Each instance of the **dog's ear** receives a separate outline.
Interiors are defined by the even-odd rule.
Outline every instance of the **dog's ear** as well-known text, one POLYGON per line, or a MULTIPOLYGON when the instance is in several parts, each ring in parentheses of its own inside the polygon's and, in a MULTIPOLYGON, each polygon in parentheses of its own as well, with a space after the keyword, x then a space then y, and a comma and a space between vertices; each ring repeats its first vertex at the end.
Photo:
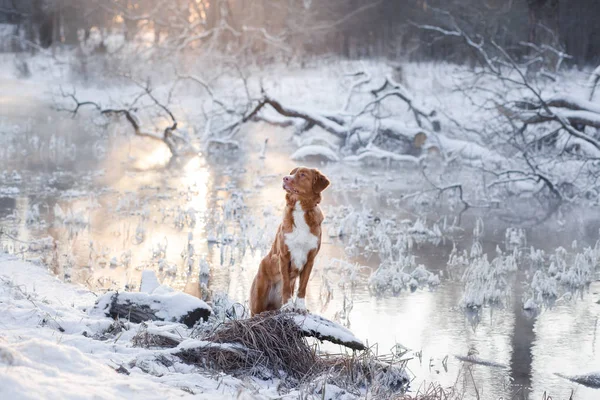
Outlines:
POLYGON ((291 171, 289 175, 294 175, 297 171, 299 168, 297 167, 295 168, 291 171))
POLYGON ((315 169, 314 172, 313 190, 315 193, 319 193, 326 189, 330 184, 330 182, 328 178, 319 171, 315 169))

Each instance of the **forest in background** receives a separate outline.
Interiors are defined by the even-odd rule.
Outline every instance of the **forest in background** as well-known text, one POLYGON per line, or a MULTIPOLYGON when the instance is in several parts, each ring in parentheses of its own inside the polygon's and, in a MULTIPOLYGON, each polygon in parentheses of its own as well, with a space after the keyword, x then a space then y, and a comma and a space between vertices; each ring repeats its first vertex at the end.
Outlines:
POLYGON ((315 55, 332 54, 350 58, 378 57, 416 61, 441 59, 458 63, 473 63, 477 58, 477 52, 462 40, 422 28, 424 24, 449 30, 458 27, 472 38, 491 41, 508 50, 515 58, 527 56, 536 51, 533 47, 550 47, 571 56, 565 62, 571 65, 596 65, 600 60, 600 26, 597 22, 600 12, 600 3, 582 0, 280 0, 0 0, 0 51, 23 51, 35 46, 47 48, 59 45, 75 45, 86 40, 95 29, 103 38, 118 32, 128 41, 147 40, 169 51, 198 50, 209 43, 231 53, 264 54, 264 62, 269 60, 269 53, 298 58, 315 55))

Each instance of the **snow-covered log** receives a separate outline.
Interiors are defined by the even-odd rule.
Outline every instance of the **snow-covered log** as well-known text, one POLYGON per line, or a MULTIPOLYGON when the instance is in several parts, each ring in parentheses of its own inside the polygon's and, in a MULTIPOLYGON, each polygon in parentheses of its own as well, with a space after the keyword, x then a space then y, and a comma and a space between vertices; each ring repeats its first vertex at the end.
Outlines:
POLYGON ((600 114, 594 112, 582 110, 559 109, 553 107, 550 114, 544 111, 534 112, 528 112, 520 114, 519 117, 522 121, 528 124, 534 124, 555 121, 559 118, 566 120, 573 126, 591 126, 596 128, 600 128, 600 114))
POLYGON ((515 111, 509 111, 509 114, 527 123, 531 124, 542 123, 555 120, 559 117, 566 119, 574 126, 578 124, 600 127, 600 105, 593 102, 570 95, 561 93, 557 94, 545 99, 541 102, 537 100, 528 100, 517 102, 515 111))
POLYGON ((369 146, 359 153, 354 155, 346 156, 343 161, 353 162, 362 161, 370 159, 375 160, 391 160, 396 161, 413 163, 418 166, 422 158, 407 154, 399 154, 383 150, 375 146, 369 146))
POLYGON ((315 157, 323 159, 329 161, 339 161, 339 156, 330 148, 325 146, 319 145, 308 145, 300 148, 290 156, 292 160, 304 160, 311 157, 315 157))
POLYGON ((182 323, 190 327, 194 326, 200 320, 206 321, 212 312, 211 308, 203 301, 186 293, 176 291, 164 286, 159 286, 150 293, 120 292, 110 291, 99 297, 90 313, 92 315, 108 316, 127 320, 134 323, 139 323, 147 321, 165 321, 182 323))
POLYGON ((567 94, 561 93, 562 94, 555 95, 545 100, 546 104, 551 107, 566 108, 566 109, 588 111, 600 114, 600 105, 596 103, 567 94))
POLYGON ((527 100, 516 102, 514 109, 508 109, 501 107, 501 112, 510 118, 518 119, 526 124, 541 124, 549 122, 558 122, 568 134, 589 143, 600 151, 600 142, 593 137, 585 133, 585 127, 588 126, 596 128, 600 128, 600 106, 590 101, 583 99, 579 99, 573 96, 566 94, 558 94, 544 100, 527 100))
POLYGON ((353 150, 357 155, 371 144, 380 148, 391 150, 398 155, 408 155, 417 156, 421 155, 430 134, 426 129, 410 127, 400 121, 388 119, 375 121, 374 119, 362 117, 356 119, 352 124, 349 130, 350 132, 346 142, 346 146, 353 150))
MULTIPOLYGON (((273 119, 272 117, 260 118, 259 114, 266 105, 271 106, 274 111, 285 117, 303 120, 303 124, 296 124, 298 133, 303 133, 317 126, 341 140, 341 150, 348 150, 357 156, 356 160, 363 160, 367 155, 359 155, 371 145, 389 150, 385 157, 381 157, 380 152, 369 151, 376 158, 384 158, 395 159, 397 155, 404 161, 404 155, 413 156, 414 160, 422 154, 430 134, 429 130, 419 127, 409 127, 400 120, 387 119, 383 120, 363 115, 354 116, 323 111, 314 111, 287 106, 276 100, 265 95, 253 110, 244 118, 243 122, 250 120, 261 120, 268 123, 273 119)), ((330 147, 310 144, 301 148, 292 156, 292 159, 301 160, 311 156, 318 156, 331 161, 339 160, 338 153, 330 147)), ((425 111, 412 105, 416 118, 430 117, 435 115, 434 111, 425 111)), ((401 97, 413 100, 406 95, 401 97)), ((383 101, 383 97, 375 101, 383 101)), ((282 122, 277 120, 279 126, 282 122)))
POLYGON ((342 345, 354 350, 365 350, 366 348, 364 344, 349 330, 334 322, 314 314, 306 313, 308 314, 298 314, 293 316, 294 321, 302 331, 305 336, 314 337, 323 341, 328 341, 332 343, 342 345))

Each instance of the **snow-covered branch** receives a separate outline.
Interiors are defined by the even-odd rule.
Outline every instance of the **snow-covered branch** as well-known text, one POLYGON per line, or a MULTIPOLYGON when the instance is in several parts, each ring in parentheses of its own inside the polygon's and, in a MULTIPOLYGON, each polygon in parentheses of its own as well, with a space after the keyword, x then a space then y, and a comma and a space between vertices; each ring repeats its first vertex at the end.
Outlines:
POLYGON ((177 141, 182 139, 175 135, 178 124, 176 117, 168 107, 157 99, 148 85, 142 86, 143 92, 135 98, 130 107, 117 108, 109 107, 103 107, 100 103, 93 101, 80 101, 75 92, 68 93, 61 89, 61 96, 65 99, 70 100, 74 105, 70 108, 62 106, 56 106, 57 110, 71 113, 75 117, 83 107, 89 107, 95 110, 101 114, 108 117, 113 116, 124 117, 132 128, 135 135, 161 141, 168 146, 173 156, 179 155, 177 141), (140 120, 136 113, 135 103, 142 97, 148 97, 153 103, 157 107, 165 113, 171 121, 170 125, 166 126, 161 134, 154 133, 143 129, 140 120))

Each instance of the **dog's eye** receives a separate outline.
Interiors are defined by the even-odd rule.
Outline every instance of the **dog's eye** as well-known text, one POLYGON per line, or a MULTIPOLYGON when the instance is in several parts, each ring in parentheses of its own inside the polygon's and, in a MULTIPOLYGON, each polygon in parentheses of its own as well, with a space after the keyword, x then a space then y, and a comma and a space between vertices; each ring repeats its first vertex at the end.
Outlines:
POLYGON ((302 173, 301 172, 300 177, 305 177, 305 175, 306 174, 302 173))

